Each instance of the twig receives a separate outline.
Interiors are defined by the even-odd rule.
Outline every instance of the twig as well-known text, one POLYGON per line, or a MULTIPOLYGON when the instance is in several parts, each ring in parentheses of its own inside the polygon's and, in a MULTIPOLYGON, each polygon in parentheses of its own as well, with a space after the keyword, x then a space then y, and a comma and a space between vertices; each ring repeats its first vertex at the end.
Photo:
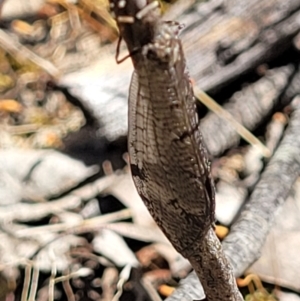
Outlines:
POLYGON ((30 291, 28 299, 28 301, 35 301, 36 299, 36 294, 38 286, 39 273, 39 269, 37 265, 34 262, 33 264, 33 269, 31 283, 30 291))
POLYGON ((101 301, 111 301, 113 298, 115 290, 115 283, 117 283, 118 276, 118 272, 116 268, 114 267, 106 267, 106 268, 103 273, 101 280, 101 285, 103 292, 101 301))
POLYGON ((266 291, 265 290, 261 282, 261 281, 257 275, 253 274, 249 274, 243 279, 239 278, 237 279, 237 283, 239 287, 248 286, 250 285, 249 290, 250 293, 253 294, 255 290, 253 286, 252 284, 251 286, 252 281, 255 285, 256 289, 258 289, 262 291, 266 291))
POLYGON ((143 279, 142 277, 141 283, 144 288, 147 292, 151 298, 151 301, 162 301, 161 297, 159 295, 156 290, 153 286, 151 282, 144 277, 143 279))
POLYGON ((262 143, 248 130, 239 122, 227 111, 220 106, 219 104, 203 91, 197 87, 195 85, 194 90, 195 96, 198 97, 200 101, 219 117, 222 118, 231 124, 239 135, 243 138, 250 144, 259 149, 263 155, 264 156, 268 158, 271 154, 270 150, 262 143))
POLYGON ((132 216, 130 209, 124 209, 117 212, 112 213, 99 216, 89 219, 78 222, 76 224, 72 223, 62 223, 50 225, 34 227, 31 227, 19 230, 14 233, 17 237, 26 237, 34 235, 45 232, 56 232, 69 231, 73 233, 82 233, 92 229, 96 229, 104 224, 113 222, 118 220, 127 219, 132 216))
POLYGON ((276 149, 283 134, 284 130, 285 127, 288 121, 287 117, 282 113, 278 112, 273 115, 272 120, 268 125, 267 127, 266 138, 266 145, 271 151, 273 153, 275 149, 276 149))
POLYGON ((71 286, 69 280, 70 279, 66 279, 66 280, 62 282, 62 285, 68 300, 69 301, 74 301, 76 300, 71 286))
POLYGON ((34 219, 38 219, 43 217, 49 214, 54 214, 61 211, 73 209, 79 206, 83 202, 89 200, 97 195, 102 192, 106 193, 109 189, 115 183, 120 179, 118 175, 122 174, 117 172, 111 175, 103 177, 93 182, 71 191, 69 195, 57 199, 50 202, 46 202, 41 204, 28 204, 22 203, 7 207, 5 211, 0 211, 0 222, 4 220, 7 222, 9 220, 28 221, 34 219))
POLYGON ((26 47, 22 45, 11 37, 11 36, 1 29, 0 30, 0 45, 4 50, 12 55, 18 60, 28 60, 30 61, 44 70, 49 74, 55 79, 59 78, 61 74, 60 70, 56 67, 50 62, 40 57, 34 53, 26 47))
POLYGON ((300 173, 300 138, 299 134, 300 130, 300 97, 296 97, 291 104, 295 109, 292 115, 283 139, 267 166, 261 177, 244 209, 237 220, 231 228, 230 234, 223 240, 224 251, 230 259, 231 264, 233 265, 236 276, 240 276, 252 262, 257 259, 259 252, 265 241, 266 237, 273 222, 275 214, 282 205, 287 197, 290 190, 300 173))
MULTIPOLYGON (((215 106, 217 111, 223 115, 224 109, 228 118, 224 119, 217 115, 213 112, 209 112, 203 119, 201 123, 203 138, 210 154, 214 156, 218 156, 227 149, 238 144, 240 138, 237 129, 241 130, 243 134, 242 137, 248 140, 249 135, 241 128, 241 124, 249 130, 255 129, 260 123, 262 119, 270 113, 278 101, 279 95, 286 86, 291 75, 294 69, 291 65, 289 65, 267 71, 264 77, 234 94, 226 104, 224 104, 222 112, 215 106)), ((263 147, 263 151, 264 155, 270 155, 270 151, 263 147)), ((258 145, 261 144, 255 139, 253 144, 258 145)))
POLYGON ((26 124, 22 125, 6 126, 0 126, 0 130, 4 130, 13 135, 21 135, 26 134, 33 133, 39 130, 42 126, 37 124, 26 124))
POLYGON ((27 298, 29 290, 31 275, 32 268, 32 264, 30 263, 28 263, 25 268, 25 275, 24 280, 22 293, 21 297, 21 301, 27 301, 27 298))
POLYGON ((125 284, 127 280, 128 282, 129 276, 130 278, 131 267, 130 265, 126 265, 121 272, 119 278, 119 280, 117 284, 117 291, 112 300, 113 301, 119 301, 120 296, 122 295, 124 283, 125 284))
MULTIPOLYGON (((300 134, 300 97, 298 96, 293 100, 292 105, 295 110, 292 115, 290 122, 283 139, 269 163, 250 197, 249 201, 232 227, 230 232, 223 242, 223 249, 233 267, 235 276, 240 276, 250 264, 256 260, 260 250, 264 243, 275 216, 285 200, 293 184, 300 173, 300 134)), ((191 289, 195 291, 197 295, 201 296, 202 288, 200 284, 196 285, 197 275, 193 271, 186 279, 180 290, 173 292, 175 293, 166 300, 171 301, 178 301, 184 298, 190 301, 191 289), (190 286, 193 282, 193 287, 190 286)))
POLYGON ((49 301, 54 301, 54 296, 55 282, 55 278, 57 271, 55 261, 53 261, 52 264, 51 275, 49 281, 48 293, 49 297, 49 301))

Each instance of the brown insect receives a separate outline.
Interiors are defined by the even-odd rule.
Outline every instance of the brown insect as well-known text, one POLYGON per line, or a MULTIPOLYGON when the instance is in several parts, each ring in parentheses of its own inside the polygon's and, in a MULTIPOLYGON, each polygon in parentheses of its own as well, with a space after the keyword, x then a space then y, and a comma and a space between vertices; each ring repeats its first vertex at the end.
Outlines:
POLYGON ((158 1, 135 0, 121 1, 114 0, 112 4, 120 32, 128 47, 135 71, 131 82, 129 100, 129 124, 128 145, 133 179, 138 192, 156 222, 171 242, 178 252, 190 260, 203 286, 207 300, 222 301, 241 301, 242 297, 237 288, 231 267, 212 228, 214 220, 215 200, 215 189, 210 173, 210 165, 202 139, 194 94, 187 71, 181 43, 178 37, 180 26, 174 22, 164 22, 160 20, 160 10, 158 1))
POLYGON ((135 69, 130 87, 129 106, 129 150, 132 174, 138 192, 157 223, 178 251, 187 257, 195 240, 201 240, 211 226, 214 221, 214 210, 215 206, 214 185, 210 176, 210 167, 205 149, 202 142, 194 94, 187 72, 181 43, 178 37, 179 27, 177 23, 160 21, 160 10, 158 1, 132 1, 112 1, 112 5, 121 34, 127 44, 135 69))

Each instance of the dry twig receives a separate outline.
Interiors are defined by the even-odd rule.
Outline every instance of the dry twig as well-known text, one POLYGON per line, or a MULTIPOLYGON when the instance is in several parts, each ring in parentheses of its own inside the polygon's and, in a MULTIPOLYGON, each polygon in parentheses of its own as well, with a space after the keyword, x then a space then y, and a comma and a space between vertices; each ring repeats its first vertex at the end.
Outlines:
MULTIPOLYGON (((230 262, 233 266, 235 275, 238 276, 242 275, 247 267, 259 256, 259 251, 263 245, 277 212, 284 202, 292 186, 300 173, 300 138, 299 134, 300 128, 300 97, 298 96, 293 100, 292 105, 294 109, 290 122, 283 139, 267 166, 253 192, 247 204, 244 208, 239 217, 232 227, 230 232, 223 242, 223 248, 230 262)), ((198 296, 201 296, 202 288, 198 285, 195 286, 196 275, 193 271, 186 279, 182 287, 166 300, 171 301, 182 300, 183 296, 189 300, 191 295, 195 294, 195 292, 191 293, 191 283, 194 283, 193 288, 198 296)))

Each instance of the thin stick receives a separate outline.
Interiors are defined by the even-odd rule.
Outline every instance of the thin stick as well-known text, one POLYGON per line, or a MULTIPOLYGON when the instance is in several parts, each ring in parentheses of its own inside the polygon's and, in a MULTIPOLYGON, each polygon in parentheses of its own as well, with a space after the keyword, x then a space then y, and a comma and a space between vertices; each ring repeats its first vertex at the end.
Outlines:
POLYGON ((162 301, 161 297, 159 295, 154 287, 151 282, 143 277, 141 281, 141 283, 144 288, 147 292, 151 298, 152 301, 162 301))
MULTIPOLYGON (((57 273, 57 270, 55 262, 55 257, 53 253, 52 254, 50 253, 50 257, 54 257, 52 258, 51 258, 53 262, 52 263, 51 274, 49 282, 48 292, 49 296, 48 300, 50 301, 54 301, 54 293, 55 281, 55 277, 57 273)), ((48 251, 50 252, 52 251, 48 251)))
POLYGON ((261 152, 263 156, 267 158, 271 156, 271 151, 262 143, 248 130, 241 124, 237 121, 235 119, 231 114, 222 108, 219 104, 203 91, 197 87, 195 85, 194 89, 194 93, 197 98, 208 108, 221 118, 222 118, 228 121, 233 127, 240 136, 246 141, 253 146, 258 148, 261 152))
POLYGON ((63 288, 66 294, 68 301, 75 301, 76 299, 69 281, 69 279, 67 279, 62 282, 62 284, 63 288))
POLYGON ((119 299, 123 292, 123 287, 126 282, 129 278, 131 270, 131 266, 129 264, 124 267, 119 276, 119 279, 117 285, 117 291, 112 300, 113 301, 119 301, 119 299))
POLYGON ((27 48, 16 41, 9 35, 4 31, 0 29, 0 45, 4 50, 12 55, 18 60, 27 60, 33 63, 44 70, 54 78, 57 79, 59 78, 61 73, 59 69, 52 64, 51 62, 44 59, 40 57, 27 48))
POLYGON ((112 213, 99 216, 89 219, 81 221, 77 224, 71 223, 64 223, 42 226, 34 227, 23 229, 16 231, 15 235, 19 237, 25 237, 35 235, 39 233, 48 232, 58 232, 71 230, 71 231, 76 233, 80 232, 81 233, 87 231, 87 230, 96 228, 104 224, 113 222, 119 220, 130 218, 132 215, 130 209, 125 209, 117 212, 112 213))
POLYGON ((33 271, 32 273, 31 286, 28 301, 35 301, 36 299, 36 294, 38 285, 39 273, 39 269, 37 265, 35 264, 33 264, 33 271))
POLYGON ((26 301, 27 299, 30 283, 32 267, 33 266, 29 263, 28 263, 25 268, 25 274, 23 288, 21 297, 21 301, 26 301))

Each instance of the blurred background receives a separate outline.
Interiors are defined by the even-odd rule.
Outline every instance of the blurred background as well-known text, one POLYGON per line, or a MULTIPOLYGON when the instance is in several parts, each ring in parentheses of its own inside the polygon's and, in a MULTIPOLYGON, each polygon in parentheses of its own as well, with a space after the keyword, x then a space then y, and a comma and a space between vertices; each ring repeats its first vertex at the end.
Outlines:
MULTIPOLYGON (((127 147, 127 97, 133 67, 129 59, 118 65, 114 62, 119 32, 109 10, 109 0, 0 0, 0 301, 87 300, 115 301, 119 300, 154 301, 176 298, 171 296, 191 270, 190 264, 174 250, 152 220, 136 192, 129 173, 127 147)), ((200 97, 198 108, 203 136, 212 160, 212 171, 217 190, 216 231, 221 241, 230 232, 230 228, 262 181, 270 195, 276 190, 275 204, 282 205, 264 245, 260 259, 245 271, 239 271, 237 276, 250 275, 246 280, 238 282, 246 300, 299 300, 300 284, 298 273, 300 266, 300 194, 299 167, 300 127, 297 122, 300 105, 300 0, 258 0, 239 1, 235 0, 179 0, 175 1, 160 1, 164 19, 177 21, 185 25, 180 35, 193 85, 209 94, 222 108, 213 106, 200 97), (274 170, 270 178, 262 176, 269 164, 280 157, 283 163, 293 167, 293 173, 289 168, 274 170), (241 136, 240 126, 251 132, 241 136), (224 117, 228 111, 232 119, 224 117), (281 147, 286 151, 282 156, 281 147)), ((205 298, 201 289, 191 292, 193 284, 189 280, 180 287, 188 300, 205 298)), ((128 54, 125 45, 121 42, 121 58, 128 54)))

